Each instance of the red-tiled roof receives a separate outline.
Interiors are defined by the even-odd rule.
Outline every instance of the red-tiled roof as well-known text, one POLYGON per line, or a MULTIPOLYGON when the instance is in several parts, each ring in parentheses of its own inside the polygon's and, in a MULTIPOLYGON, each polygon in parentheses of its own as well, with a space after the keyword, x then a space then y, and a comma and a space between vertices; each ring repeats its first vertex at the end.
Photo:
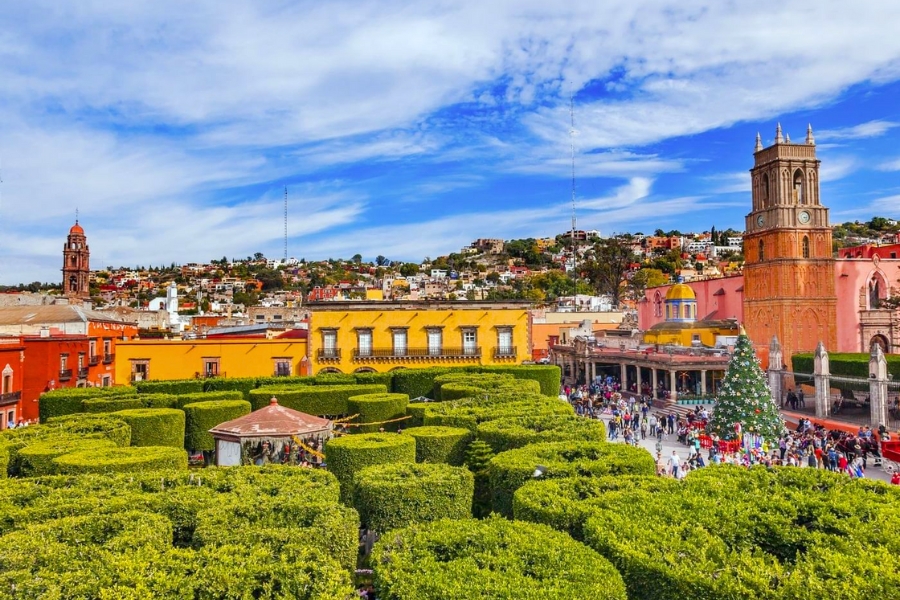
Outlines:
POLYGON ((274 397, 268 406, 233 420, 221 424, 209 430, 214 437, 231 438, 270 437, 284 437, 294 435, 300 436, 323 431, 331 429, 331 421, 304 413, 279 405, 274 397))

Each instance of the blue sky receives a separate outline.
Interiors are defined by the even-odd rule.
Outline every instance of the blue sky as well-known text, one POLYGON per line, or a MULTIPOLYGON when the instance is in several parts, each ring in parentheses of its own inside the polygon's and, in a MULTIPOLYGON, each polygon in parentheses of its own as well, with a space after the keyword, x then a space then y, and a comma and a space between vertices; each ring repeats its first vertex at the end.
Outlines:
POLYGON ((62 244, 78 207, 91 246, 93 266, 182 263, 262 253, 282 256, 282 188, 289 186, 289 255, 311 259, 361 255, 416 260, 457 250, 478 237, 538 237, 562 232, 570 226, 569 98, 575 97, 578 226, 603 232, 741 227, 749 205, 749 174, 756 131, 770 144, 778 121, 796 142, 812 122, 822 163, 822 199, 832 210, 832 221, 900 216, 900 39, 892 25, 900 22, 900 2, 765 2, 627 1, 547 3, 527 0, 455 2, 176 2, 167 0, 69 3, 11 0, 0 14, 0 283, 59 280, 62 244))

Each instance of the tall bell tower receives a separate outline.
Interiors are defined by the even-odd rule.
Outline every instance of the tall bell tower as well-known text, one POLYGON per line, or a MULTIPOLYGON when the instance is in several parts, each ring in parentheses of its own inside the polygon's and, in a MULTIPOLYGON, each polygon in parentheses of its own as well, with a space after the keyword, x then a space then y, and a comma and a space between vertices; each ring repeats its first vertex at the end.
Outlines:
POLYGON ((756 346, 767 346, 776 334, 782 345, 785 361, 789 365, 794 352, 813 352, 820 340, 828 348, 836 348, 836 302, 832 237, 827 208, 821 205, 819 194, 819 165, 811 125, 803 143, 792 143, 789 136, 784 137, 779 123, 774 145, 763 149, 761 139, 757 134, 753 167, 750 171, 752 184, 752 210, 746 217, 744 241, 744 326, 756 346))
POLYGON ((90 271, 89 260, 90 255, 84 231, 76 219, 75 225, 71 227, 63 251, 63 288, 65 296, 71 299, 85 299, 90 297, 89 284, 90 271))

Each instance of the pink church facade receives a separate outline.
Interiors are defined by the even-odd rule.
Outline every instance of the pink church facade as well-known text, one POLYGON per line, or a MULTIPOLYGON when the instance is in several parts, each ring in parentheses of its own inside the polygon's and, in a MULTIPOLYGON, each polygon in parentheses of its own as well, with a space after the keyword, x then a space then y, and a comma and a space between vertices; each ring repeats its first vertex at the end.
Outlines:
MULTIPOLYGON (((881 258, 876 248, 864 258, 839 258, 834 261, 835 288, 837 299, 837 322, 830 325, 837 331, 837 348, 826 348, 832 352, 869 352, 873 343, 878 343, 886 353, 900 353, 900 318, 897 310, 880 308, 880 302, 892 295, 900 294, 900 258, 881 258)), ((735 318, 744 323, 743 291, 744 275, 732 277, 686 282, 694 291, 697 297, 698 316, 702 319, 714 319, 735 318)), ((664 320, 662 308, 666 294, 671 285, 645 289, 644 297, 637 303, 639 328, 644 331, 664 320)), ((771 340, 753 340, 758 348, 764 348, 771 340)))

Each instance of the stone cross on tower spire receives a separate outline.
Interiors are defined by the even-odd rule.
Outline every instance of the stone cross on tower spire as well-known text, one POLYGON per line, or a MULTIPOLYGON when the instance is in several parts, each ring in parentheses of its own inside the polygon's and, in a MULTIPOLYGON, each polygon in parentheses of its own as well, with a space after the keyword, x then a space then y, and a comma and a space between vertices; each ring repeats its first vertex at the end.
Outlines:
POLYGON ((782 129, 780 123, 778 123, 777 126, 776 130, 775 143, 779 144, 784 142, 784 139, 782 135, 782 129))

